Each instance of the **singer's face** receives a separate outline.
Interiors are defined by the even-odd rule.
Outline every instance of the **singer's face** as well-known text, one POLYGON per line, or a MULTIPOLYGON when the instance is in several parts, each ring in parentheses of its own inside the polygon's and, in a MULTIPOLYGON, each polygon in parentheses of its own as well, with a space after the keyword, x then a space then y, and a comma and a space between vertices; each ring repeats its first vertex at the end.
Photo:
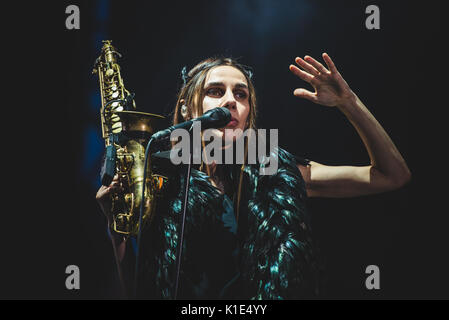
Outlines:
POLYGON ((204 88, 203 113, 218 107, 227 107, 231 113, 232 119, 224 129, 215 130, 215 134, 223 139, 226 146, 242 136, 242 131, 247 128, 247 120, 250 109, 248 84, 245 77, 241 71, 231 66, 219 66, 211 69, 206 77, 204 88))

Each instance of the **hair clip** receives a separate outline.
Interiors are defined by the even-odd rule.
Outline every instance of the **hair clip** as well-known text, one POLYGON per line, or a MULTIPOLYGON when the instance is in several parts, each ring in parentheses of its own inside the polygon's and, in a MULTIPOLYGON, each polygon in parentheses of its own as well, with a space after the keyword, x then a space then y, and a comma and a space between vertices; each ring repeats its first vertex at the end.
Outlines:
POLYGON ((185 86, 187 82, 188 76, 187 72, 187 68, 188 67, 184 66, 181 71, 181 75, 184 85, 185 86))
POLYGON ((247 72, 249 79, 251 79, 252 81, 253 73, 251 70, 248 69, 244 70, 247 72))

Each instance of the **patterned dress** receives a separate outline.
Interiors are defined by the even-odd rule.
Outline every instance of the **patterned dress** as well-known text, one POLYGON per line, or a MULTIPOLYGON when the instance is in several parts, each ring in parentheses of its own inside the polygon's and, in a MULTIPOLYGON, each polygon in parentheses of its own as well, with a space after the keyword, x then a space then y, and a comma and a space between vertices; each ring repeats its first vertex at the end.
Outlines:
MULTIPOLYGON (((278 171, 272 175, 260 175, 261 164, 246 165, 243 174, 242 190, 238 220, 236 216, 236 193, 223 194, 211 184, 208 175, 194 168, 191 173, 189 195, 185 224, 178 295, 177 299, 294 299, 315 297, 319 294, 321 269, 316 256, 316 249, 312 241, 310 223, 306 204, 307 200, 304 181, 297 166, 298 161, 306 165, 307 160, 297 158, 279 147, 276 151, 278 158, 278 171)), ((142 263, 139 269, 139 296, 146 298, 173 299, 176 276, 176 260, 180 237, 184 179, 184 169, 165 164, 154 169, 170 172, 169 188, 164 199, 158 203, 157 212, 151 225, 144 230, 141 249, 142 263)), ((237 187, 240 174, 240 165, 229 165, 224 169, 233 185, 237 187)))

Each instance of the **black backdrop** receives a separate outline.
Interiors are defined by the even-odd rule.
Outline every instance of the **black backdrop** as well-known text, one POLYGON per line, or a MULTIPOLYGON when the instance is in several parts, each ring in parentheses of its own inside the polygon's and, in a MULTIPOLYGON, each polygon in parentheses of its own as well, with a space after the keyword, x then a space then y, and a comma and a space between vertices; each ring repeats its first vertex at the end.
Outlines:
POLYGON ((94 60, 99 54, 102 39, 111 39, 123 56, 120 62, 126 88, 135 93, 138 108, 143 111, 166 114, 172 109, 181 82, 180 73, 183 66, 191 67, 202 59, 217 54, 232 56, 254 69, 259 105, 258 127, 279 128, 279 144, 291 152, 327 164, 367 164, 369 158, 353 127, 337 109, 328 108, 295 98, 292 94, 294 88, 308 85, 291 74, 288 68, 296 56, 310 55, 321 60, 321 52, 328 52, 346 80, 387 131, 406 160, 413 174, 413 181, 402 189, 384 194, 348 199, 311 199, 310 205, 316 238, 326 259, 327 289, 324 298, 448 298, 447 211, 444 206, 444 189, 435 184, 444 180, 444 159, 436 154, 446 147, 441 141, 444 126, 436 125, 447 103, 441 97, 444 74, 440 69, 448 59, 436 48, 441 41, 441 4, 436 1, 427 1, 425 5, 412 4, 407 1, 236 1, 167 1, 156 4, 152 1, 82 1, 78 0, 10 9, 19 19, 11 19, 5 48, 18 62, 5 61, 13 71, 10 81, 19 121, 19 132, 8 130, 9 137, 19 137, 21 156, 15 158, 11 185, 14 191, 6 194, 5 203, 14 202, 14 210, 4 209, 4 254, 0 298, 118 298, 112 249, 106 233, 105 221, 95 201, 103 142, 100 136, 98 79, 91 73, 94 60), (381 273, 381 290, 368 291, 365 287, 365 267, 371 264, 379 265, 381 273), (65 267, 71 264, 79 266, 81 273, 81 289, 69 291, 65 287, 65 267), (371 3, 380 7, 381 30, 365 29, 365 9, 371 3), (78 4, 81 14, 81 30, 67 30, 65 8, 70 4, 78 4))

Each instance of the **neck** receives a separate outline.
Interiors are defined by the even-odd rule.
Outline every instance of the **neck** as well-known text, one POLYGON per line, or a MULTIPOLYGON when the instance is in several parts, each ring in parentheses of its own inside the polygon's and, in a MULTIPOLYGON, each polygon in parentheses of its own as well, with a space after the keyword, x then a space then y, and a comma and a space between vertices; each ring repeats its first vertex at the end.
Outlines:
POLYGON ((225 192, 229 186, 229 178, 224 170, 226 166, 224 165, 217 165, 214 161, 212 164, 208 165, 208 175, 210 176, 211 182, 213 185, 221 191, 221 193, 225 193, 225 192))

